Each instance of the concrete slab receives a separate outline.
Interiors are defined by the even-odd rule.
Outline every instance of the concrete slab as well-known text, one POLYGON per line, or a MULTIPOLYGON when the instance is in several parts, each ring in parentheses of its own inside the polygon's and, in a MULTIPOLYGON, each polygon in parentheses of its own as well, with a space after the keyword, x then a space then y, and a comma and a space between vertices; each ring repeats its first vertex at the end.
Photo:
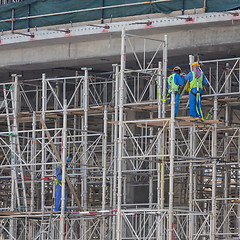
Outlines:
MULTIPOLYGON (((119 63, 120 59, 120 40, 122 27, 126 28, 127 32, 134 34, 146 36, 158 39, 163 39, 165 34, 168 34, 169 46, 169 62, 174 63, 175 59, 188 58, 187 54, 198 54, 204 58, 218 58, 218 55, 226 57, 231 57, 240 55, 240 50, 239 46, 240 38, 239 32, 240 24, 240 18, 228 13, 204 13, 185 16, 156 18, 147 20, 145 19, 125 22, 111 23, 95 26, 80 26, 69 28, 70 33, 61 32, 52 29, 48 30, 33 31, 34 37, 24 36, 16 34, 5 35, 1 37, 0 52, 1 56, 0 63, 0 72, 13 71, 40 70, 52 68, 87 66, 100 69, 104 65, 109 65, 110 69, 112 63, 119 63), (151 24, 145 24, 149 21, 151 24)), ((134 40, 134 49, 139 54, 139 58, 142 58, 140 53, 143 51, 143 40, 134 40)), ((147 44, 146 51, 149 57, 155 51, 158 44, 153 42, 147 44)), ((134 59, 128 50, 128 55, 129 64, 135 65, 134 59)), ((157 59, 161 60, 161 51, 157 59)))

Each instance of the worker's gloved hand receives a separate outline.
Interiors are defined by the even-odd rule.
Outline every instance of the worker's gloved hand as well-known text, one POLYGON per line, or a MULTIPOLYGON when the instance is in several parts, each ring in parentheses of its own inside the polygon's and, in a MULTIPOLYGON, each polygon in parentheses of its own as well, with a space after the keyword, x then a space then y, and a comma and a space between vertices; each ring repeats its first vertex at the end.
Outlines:
POLYGON ((184 77, 187 75, 185 73, 181 73, 181 77, 185 78, 184 77))

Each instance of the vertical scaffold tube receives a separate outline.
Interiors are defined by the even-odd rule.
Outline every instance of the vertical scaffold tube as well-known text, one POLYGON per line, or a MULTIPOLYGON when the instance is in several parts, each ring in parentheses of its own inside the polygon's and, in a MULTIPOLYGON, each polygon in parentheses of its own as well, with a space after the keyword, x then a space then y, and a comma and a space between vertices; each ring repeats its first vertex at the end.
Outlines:
MULTIPOLYGON (((224 192, 224 199, 225 197, 224 204, 224 216, 226 216, 226 220, 224 221, 223 230, 224 233, 229 233, 230 226, 229 225, 229 216, 228 211, 229 213, 228 204, 228 199, 227 201, 228 195, 228 190, 230 186, 228 182, 229 176, 229 168, 226 166, 224 170, 223 186, 224 192)), ((229 162, 230 158, 230 148, 228 147, 229 137, 229 133, 227 132, 225 132, 224 142, 225 160, 227 162, 229 162)), ((225 93, 229 93, 230 92, 231 80, 231 76, 229 76, 230 71, 229 68, 229 63, 226 63, 225 76, 225 78, 227 81, 225 85, 225 93)), ((225 126, 229 126, 230 116, 230 107, 229 103, 226 102, 225 107, 225 126)))
MULTIPOLYGON (((107 105, 105 105, 104 108, 104 130, 102 138, 102 169, 103 173, 102 178, 103 176, 102 189, 102 210, 105 210, 106 208, 106 200, 105 202, 106 196, 106 186, 107 188, 106 181, 106 170, 107 152, 107 122, 108 118, 107 105)), ((103 217, 102 220, 101 236, 101 240, 105 240, 105 235, 106 229, 105 231, 106 225, 105 227, 106 221, 105 217, 103 217)))
MULTIPOLYGON (((82 161, 83 167, 83 182, 82 180, 83 185, 82 190, 83 188, 83 195, 82 193, 83 199, 83 210, 86 211, 87 211, 88 190, 87 187, 87 174, 88 154, 88 131, 88 109, 89 105, 88 98, 88 91, 89 83, 88 74, 88 70, 92 70, 87 68, 82 68, 82 70, 84 70, 83 92, 83 106, 84 110, 83 125, 83 131, 84 129, 83 136, 83 163, 82 161)), ((84 219, 83 228, 83 238, 84 240, 87 239, 87 221, 88 220, 84 219)))
MULTIPOLYGON (((238 209, 237 216, 237 224, 238 232, 238 236, 240 239, 240 204, 238 204, 237 211, 238 209)), ((238 165, 240 169, 240 130, 239 128, 238 137, 238 159, 237 157, 238 161, 238 165)), ((238 170, 238 197, 240 200, 240 170, 238 170)))
MULTIPOLYGON (((47 87, 46 76, 44 72, 42 75, 42 110, 41 117, 44 122, 45 122, 45 115, 47 103, 47 87)), ((45 134, 43 126, 42 128, 42 167, 41 178, 44 178, 45 176, 45 172, 46 164, 45 166, 46 158, 45 141, 45 134)), ((42 212, 44 212, 45 200, 45 180, 41 181, 41 208, 42 212)))
MULTIPOLYGON (((157 205, 158 211, 159 211, 163 210, 164 206, 164 159, 162 156, 162 162, 161 164, 159 160, 157 163, 157 205)), ((158 91, 157 99, 158 107, 158 118, 162 118, 162 100, 161 102, 163 79, 162 72, 162 62, 158 62, 158 75, 157 79, 158 85, 157 83, 158 91)), ((158 216, 158 221, 159 223, 161 218, 162 219, 160 224, 158 226, 156 233, 157 234, 156 239, 159 240, 159 239, 163 240, 163 222, 162 215, 163 213, 161 211, 161 215, 158 216)), ((162 146, 164 146, 164 131, 163 133, 160 137, 157 143, 157 154, 159 155, 164 154, 164 150, 163 150, 162 146)), ((160 128, 157 130, 160 131, 160 128)))
POLYGON ((176 92, 172 91, 171 100, 171 112, 170 127, 169 132, 170 130, 170 139, 169 137, 170 143, 170 164, 169 183, 169 218, 168 231, 169 235, 168 236, 168 240, 172 240, 173 238, 173 232, 174 222, 173 213, 174 193, 174 165, 175 145, 175 117, 174 119, 175 113, 175 93, 176 92))
POLYGON ((36 113, 34 110, 33 114, 32 129, 32 133, 31 150, 31 157, 33 164, 31 167, 31 179, 32 177, 31 184, 31 194, 30 211, 33 212, 34 210, 34 202, 35 184, 34 177, 35 179, 36 170, 36 166, 34 165, 36 162, 36 157, 35 159, 36 151, 36 113))
MULTIPOLYGON (((211 233, 210 240, 215 240, 216 228, 216 219, 217 215, 216 210, 216 189, 217 179, 216 181, 217 173, 216 163, 217 149, 217 125, 215 124, 213 125, 212 134, 212 156, 214 159, 213 158, 212 171, 212 216, 211 233)), ((217 98, 215 95, 214 102, 214 120, 217 120, 217 98)))
MULTIPOLYGON (((189 238, 190 240, 193 239, 194 222, 193 211, 193 167, 192 158, 189 167, 189 238)), ((195 151, 194 145, 195 147, 194 141, 196 140, 195 137, 195 127, 191 127, 190 130, 190 157, 194 157, 194 149, 195 151)))
MULTIPOLYGON (((11 177, 12 181, 11 188, 11 211, 15 211, 16 207, 16 196, 19 202, 18 191, 16 191, 17 183, 17 178, 15 166, 11 171, 11 177)), ((10 136, 11 146, 11 164, 14 166, 16 164, 16 156, 15 151, 16 147, 16 138, 10 136)), ((17 234, 17 221, 13 219, 11 219, 10 222, 10 240, 15 239, 15 238, 17 234)), ((16 80, 15 75, 16 74, 12 75, 12 80, 14 80, 15 84, 13 84, 10 88, 10 92, 12 100, 12 108, 14 109, 15 102, 13 90, 14 86, 16 87, 16 80)), ((11 132, 10 121, 8 117, 9 125, 9 130, 10 130, 9 134, 13 136, 14 134, 14 130, 12 126, 12 131, 11 132)), ((7 104, 6 107, 7 109, 7 104)))
MULTIPOLYGON (((162 98, 165 99, 166 99, 167 93, 166 95, 167 85, 167 60, 168 54, 167 56, 168 44, 168 39, 167 35, 164 36, 163 53, 163 61, 162 65, 161 78, 162 84, 158 86, 162 86, 162 98)), ((161 175, 160 196, 160 207, 162 211, 164 207, 164 180, 165 170, 164 157, 162 157, 161 170, 160 177, 161 175)), ((164 148, 165 144, 164 142, 165 140, 164 131, 159 142, 160 151, 159 151, 163 156, 164 152, 164 148)), ((157 107, 162 110, 162 115, 160 115, 158 116, 164 118, 166 117, 166 101, 162 101, 162 104, 161 104, 157 107)), ((162 240, 166 237, 164 237, 163 224, 163 220, 162 218, 161 223, 160 227, 161 231, 160 234, 161 240, 162 240)), ((171 229, 169 225, 169 230, 171 229)), ((161 212, 161 217, 162 217, 162 213, 161 212)), ((175 99, 175 95, 173 98, 175 99)), ((173 117, 174 119, 174 115, 173 113, 173 117)), ((170 217, 169 220, 170 222, 170 217)), ((171 220, 172 222, 172 217, 171 220)), ((159 114, 159 110, 158 113, 159 114)))
MULTIPOLYGON (((193 165, 192 160, 189 165, 189 230, 189 239, 191 240, 193 237, 194 222, 193 221, 193 184, 193 165)), ((190 127, 190 157, 195 157, 193 156, 194 152, 194 138, 195 130, 193 126, 191 129, 190 127)), ((193 55, 189 55, 189 62, 190 72, 192 69, 192 64, 194 61, 194 57, 193 55)))
MULTIPOLYGON (((149 165, 149 169, 152 169, 149 172, 149 208, 152 208, 153 206, 153 172, 152 170, 154 166, 153 159, 151 156, 149 159, 150 160, 149 165)), ((152 101, 154 100, 154 93, 155 91, 154 86, 156 85, 154 81, 151 81, 149 92, 149 100, 152 101)), ((151 126, 149 133, 150 137, 150 142, 149 140, 150 145, 152 144, 153 140, 153 129, 151 126)), ((152 226, 152 222, 153 220, 152 216, 150 216, 149 221, 149 230, 150 230, 152 226)), ((150 119, 153 119, 153 113, 151 110, 150 115, 150 119)), ((146 127, 146 133, 148 129, 146 127)), ((151 150, 151 155, 153 154, 151 150)))
POLYGON ((64 240, 65 238, 65 233, 64 229, 65 223, 65 200, 66 182, 66 166, 67 148, 67 103, 66 98, 64 101, 63 118, 62 140, 62 154, 61 158, 62 164, 62 183, 61 202, 61 209, 60 228, 60 240, 64 240))
POLYGON ((126 53, 125 38, 126 40, 125 32, 125 28, 122 29, 121 44, 121 68, 120 73, 119 94, 119 130, 118 151, 118 188, 117 209, 117 240, 121 240, 121 210, 122 190, 122 157, 123 137, 123 98, 124 78, 124 73, 126 62, 126 53))
MULTIPOLYGON (((167 82, 167 58, 168 40, 167 35, 164 36, 163 53, 163 79, 162 98, 165 99, 166 99, 167 82)), ((166 110, 166 103, 167 102, 163 101, 162 106, 162 117, 165 118, 166 110)))
MULTIPOLYGON (((113 179, 113 209, 115 210, 117 206, 117 191, 116 193, 117 187, 117 169, 118 151, 118 143, 117 145, 118 137, 118 125, 116 124, 114 124, 114 157, 113 162, 114 166, 113 179)), ((116 66, 115 71, 115 96, 114 115, 114 121, 117 122, 118 120, 118 110, 119 92, 119 67, 118 65, 114 65, 116 66)), ((116 217, 113 217, 113 224, 112 235, 112 239, 116 239, 116 217)))

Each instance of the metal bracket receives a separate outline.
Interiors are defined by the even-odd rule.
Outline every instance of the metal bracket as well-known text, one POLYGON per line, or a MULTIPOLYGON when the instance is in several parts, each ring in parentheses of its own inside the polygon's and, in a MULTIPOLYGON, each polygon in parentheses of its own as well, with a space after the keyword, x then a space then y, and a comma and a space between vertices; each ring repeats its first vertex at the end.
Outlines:
POLYGON ((46 30, 52 31, 56 31, 63 32, 67 34, 69 34, 71 32, 70 29, 48 29, 46 30))
POLYGON ((25 36, 29 36, 29 37, 33 38, 36 36, 32 33, 24 33, 13 31, 12 30, 12 34, 17 34, 25 36))
POLYGON ((227 12, 230 14, 234 16, 239 16, 239 13, 237 12, 227 12))
POLYGON ((193 20, 193 18, 189 16, 190 17, 173 17, 179 19, 183 19, 187 21, 188 22, 194 21, 193 20))
POLYGON ((136 22, 131 24, 131 25, 138 24, 146 24, 144 25, 151 26, 152 25, 152 21, 148 21, 144 22, 136 22))
POLYGON ((106 29, 110 29, 110 26, 108 25, 102 25, 90 24, 89 26, 97 27, 106 29))

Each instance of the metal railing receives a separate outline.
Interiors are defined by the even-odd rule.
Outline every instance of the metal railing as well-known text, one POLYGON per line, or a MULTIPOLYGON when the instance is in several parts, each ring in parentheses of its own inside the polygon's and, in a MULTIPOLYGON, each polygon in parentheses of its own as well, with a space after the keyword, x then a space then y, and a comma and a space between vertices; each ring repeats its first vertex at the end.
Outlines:
POLYGON ((0 5, 8 4, 11 3, 15 3, 25 1, 23 0, 0 0, 0 5))

